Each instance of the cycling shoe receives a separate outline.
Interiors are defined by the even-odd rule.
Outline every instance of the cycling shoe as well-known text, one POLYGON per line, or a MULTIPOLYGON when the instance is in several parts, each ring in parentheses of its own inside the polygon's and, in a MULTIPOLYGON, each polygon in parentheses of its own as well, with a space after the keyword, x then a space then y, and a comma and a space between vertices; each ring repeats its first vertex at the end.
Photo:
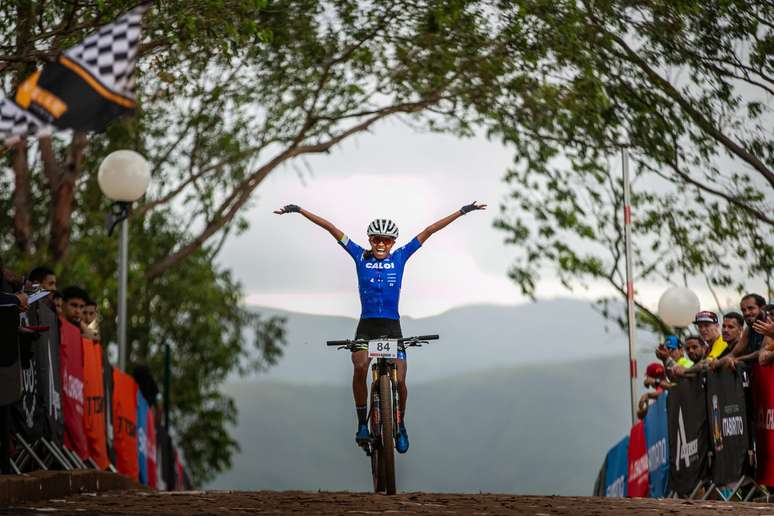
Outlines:
POLYGON ((360 445, 369 441, 370 439, 370 433, 366 424, 359 426, 358 430, 355 437, 357 443, 360 445))
POLYGON ((396 445, 395 447, 399 454, 406 453, 409 447, 409 441, 405 425, 400 424, 399 430, 396 441, 396 445))

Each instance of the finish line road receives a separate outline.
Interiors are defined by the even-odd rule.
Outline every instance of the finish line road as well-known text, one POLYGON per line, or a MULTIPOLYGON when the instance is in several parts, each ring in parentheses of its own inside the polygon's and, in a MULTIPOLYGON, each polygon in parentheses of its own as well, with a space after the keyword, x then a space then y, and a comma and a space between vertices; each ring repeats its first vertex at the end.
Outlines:
POLYGON ((741 515, 774 516, 774 504, 758 503, 736 503, 677 500, 627 499, 545 496, 522 496, 487 494, 460 494, 406 493, 390 496, 361 493, 282 491, 199 491, 168 493, 145 491, 114 491, 100 494, 88 493, 60 499, 22 503, 0 509, 0 514, 39 514, 44 513, 67 514, 99 513, 106 514, 142 514, 148 516, 155 514, 311 514, 424 514, 566 516, 585 515, 606 516, 667 515, 671 516, 704 515, 741 515))

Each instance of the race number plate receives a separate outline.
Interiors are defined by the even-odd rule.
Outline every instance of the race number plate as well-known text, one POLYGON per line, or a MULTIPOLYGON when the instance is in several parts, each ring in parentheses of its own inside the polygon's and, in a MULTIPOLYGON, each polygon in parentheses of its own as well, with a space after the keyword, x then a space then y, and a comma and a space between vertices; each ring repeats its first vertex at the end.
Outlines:
POLYGON ((398 341, 394 339, 390 339, 386 340, 373 340, 369 341, 369 358, 397 358, 398 345, 398 341))

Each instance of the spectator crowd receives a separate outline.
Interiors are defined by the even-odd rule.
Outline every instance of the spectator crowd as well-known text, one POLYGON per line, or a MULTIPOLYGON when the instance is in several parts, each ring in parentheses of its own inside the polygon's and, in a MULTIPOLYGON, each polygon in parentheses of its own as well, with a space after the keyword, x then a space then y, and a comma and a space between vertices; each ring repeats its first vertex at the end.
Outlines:
POLYGON ((739 307, 741 312, 731 311, 722 315, 722 324, 718 314, 711 311, 701 311, 695 314, 693 322, 697 332, 682 339, 671 334, 654 350, 659 362, 650 363, 646 370, 644 384, 648 391, 639 399, 638 416, 642 419, 647 412, 648 406, 665 390, 675 386, 684 376, 693 376, 706 371, 726 367, 741 373, 745 387, 749 386, 749 379, 753 366, 757 363, 764 366, 774 363, 774 300, 768 303, 762 295, 751 293, 742 297, 739 307))
POLYGON ((27 277, 18 278, 0 266, 3 275, 0 279, 0 305, 16 305, 22 314, 29 309, 30 296, 34 293, 42 291, 49 294, 39 301, 47 304, 60 318, 64 319, 79 328, 83 337, 95 341, 99 341, 97 304, 82 287, 75 285, 69 286, 61 290, 57 290, 57 278, 55 273, 50 267, 42 266, 34 268, 27 277))
POLYGON ((99 303, 80 285, 71 285, 59 290, 55 271, 45 266, 36 267, 26 276, 15 276, 0 264, 0 338, 8 355, 1 366, 11 371, 0 378, 0 386, 5 392, 0 405, 0 472, 5 473, 45 469, 49 464, 33 452, 36 448, 64 468, 94 467, 103 470, 113 470, 154 488, 180 489, 191 485, 179 451, 168 432, 168 422, 162 416, 158 386, 147 366, 138 363, 129 375, 110 364, 99 330, 99 303), (163 420, 166 426, 155 425, 163 420), (15 348, 18 354, 9 353, 15 348))

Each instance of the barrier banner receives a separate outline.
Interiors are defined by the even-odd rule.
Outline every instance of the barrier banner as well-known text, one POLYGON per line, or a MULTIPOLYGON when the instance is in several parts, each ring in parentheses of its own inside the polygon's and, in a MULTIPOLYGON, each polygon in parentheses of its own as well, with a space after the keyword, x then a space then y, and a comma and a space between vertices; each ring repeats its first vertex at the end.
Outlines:
POLYGON ((173 444, 163 425, 159 425, 157 429, 158 441, 158 446, 160 451, 161 467, 160 488, 169 491, 174 490, 175 481, 174 462, 174 455, 173 444))
POLYGON ((152 488, 156 489, 158 486, 158 472, 157 439, 155 427, 155 419, 153 410, 151 408, 147 413, 147 476, 148 480, 147 485, 152 488))
POLYGON ((147 424, 148 404, 138 387, 136 395, 137 397, 137 447, 139 474, 139 481, 144 485, 148 485, 147 464, 147 451, 148 447, 147 430, 147 424))
POLYGON ((756 364, 754 370, 752 385, 753 385, 753 396, 756 415, 755 422, 755 436, 757 469, 756 470, 756 481, 760 484, 768 486, 774 486, 774 367, 770 366, 763 367, 756 364))
POLYGON ((89 456, 88 444, 84 427, 84 409, 83 386, 84 379, 83 358, 83 350, 80 329, 60 317, 60 345, 62 392, 62 405, 65 425, 64 444, 85 461, 89 456))
POLYGON ((106 415, 105 419, 106 423, 105 428, 108 457, 110 463, 115 464, 116 460, 114 445, 113 407, 113 368, 110 364, 104 349, 103 350, 103 381, 106 404, 106 415))
POLYGON ((185 482, 185 477, 184 470, 182 464, 180 460, 180 455, 179 451, 176 446, 174 449, 175 465, 175 491, 182 491, 186 489, 185 482))
POLYGON ((38 302, 33 304, 29 311, 31 324, 48 327, 48 331, 42 332, 36 346, 37 381, 38 395, 45 419, 45 429, 43 434, 50 439, 59 444, 63 443, 64 423, 61 401, 60 333, 59 327, 60 323, 55 311, 45 302, 38 302))
POLYGON ((14 306, 0 307, 0 340, 2 344, 0 348, 0 406, 10 405, 19 401, 22 394, 21 373, 19 358, 19 344, 18 339, 19 315, 18 308, 14 306))
POLYGON ((628 466, 627 489, 627 497, 633 497, 645 498, 649 496, 648 450, 646 444, 644 424, 641 420, 632 427, 630 434, 628 452, 628 466))
POLYGON ((114 385, 112 404, 113 412, 114 446, 116 457, 115 466, 120 473, 137 481, 139 475, 137 429, 137 386, 133 378, 117 368, 113 368, 113 387, 114 385))
POLYGON ((669 444, 670 463, 669 482, 670 488, 682 496, 689 495, 700 481, 707 477, 708 452, 707 407, 702 377, 687 377, 681 379, 671 390, 667 400, 668 414, 669 444))
MULTIPOLYGON (((27 440, 33 442, 45 434, 46 429, 43 404, 39 395, 38 378, 39 367, 37 361, 38 355, 36 351, 39 345, 40 333, 19 333, 19 364, 21 375, 21 396, 18 402, 13 405, 11 410, 12 416, 13 430, 21 434, 27 440)), ((38 303, 34 303, 26 313, 30 325, 38 325, 37 314, 37 307, 38 303)))
POLYGON ((108 469, 109 461, 107 449, 106 418, 106 409, 107 401, 105 397, 102 358, 102 348, 100 344, 89 339, 83 338, 84 368, 84 399, 85 403, 84 426, 88 444, 90 456, 101 470, 108 469))
POLYGON ((595 481, 592 496, 605 497, 605 473, 606 475, 605 466, 605 461, 603 461, 595 481))
POLYGON ((644 419, 644 427, 646 443, 648 452, 649 488, 651 498, 662 498, 666 496, 669 476, 669 457, 667 413, 667 403, 668 391, 664 391, 650 406, 644 419))
POLYGON ((708 372, 706 402, 710 421, 710 446, 714 454, 712 465, 712 479, 718 486, 737 482, 745 473, 748 455, 749 431, 746 415, 745 395, 741 377, 734 371, 724 367, 708 372))
POLYGON ((616 445, 608 451, 605 463, 605 496, 610 497, 625 497, 627 493, 628 452, 629 438, 627 435, 616 445))

